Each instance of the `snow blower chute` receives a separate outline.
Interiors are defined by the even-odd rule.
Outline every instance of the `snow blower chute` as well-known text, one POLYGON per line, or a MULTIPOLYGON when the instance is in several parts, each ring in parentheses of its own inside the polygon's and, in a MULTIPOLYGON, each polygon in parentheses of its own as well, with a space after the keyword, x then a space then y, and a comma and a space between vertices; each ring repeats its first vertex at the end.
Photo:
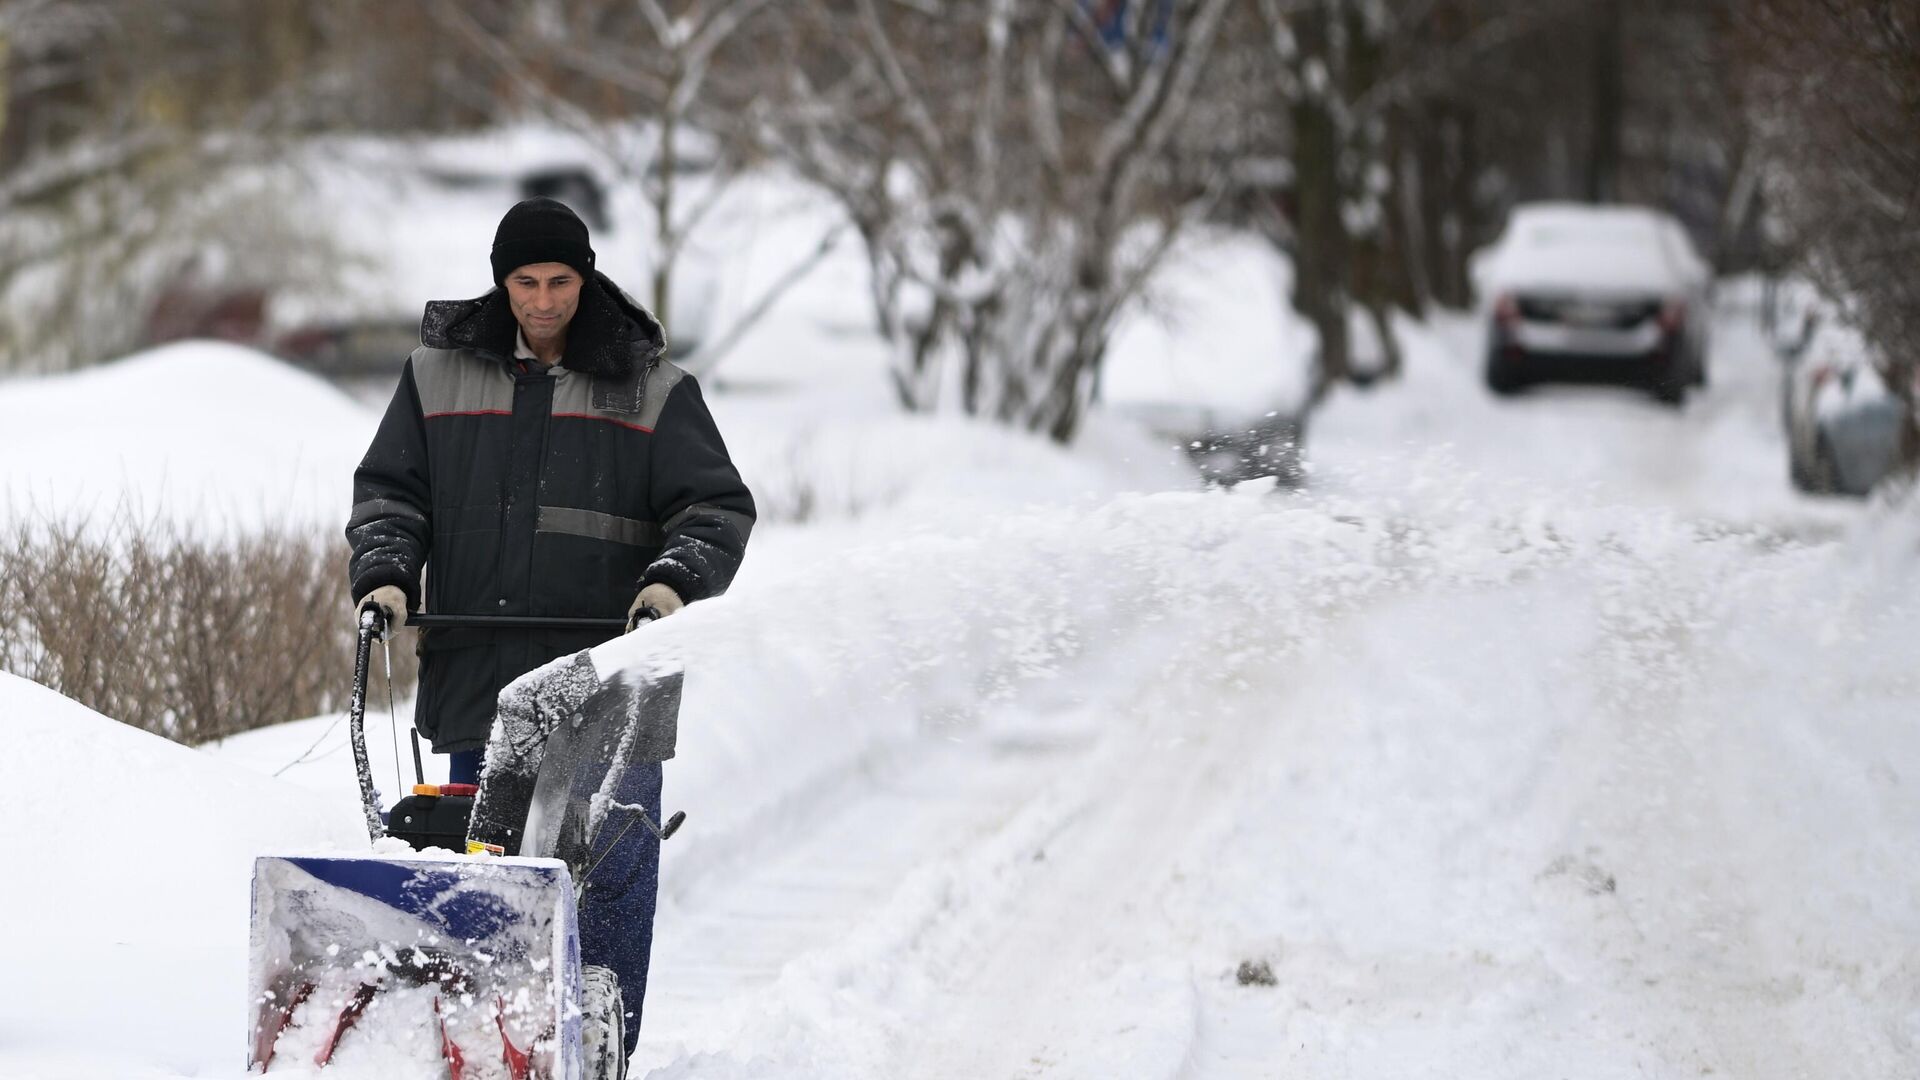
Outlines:
MULTIPOLYGON (((252 885, 249 1070, 340 1068, 374 1075, 449 1076, 455 1080, 604 1080, 624 1073, 620 995, 611 971, 581 965, 577 927, 578 889, 592 876, 596 840, 639 822, 665 839, 685 817, 678 813, 662 828, 644 808, 616 798, 628 767, 673 756, 682 678, 677 667, 601 680, 586 650, 501 694, 480 786, 418 784, 384 816, 365 749, 364 716, 372 643, 386 638, 380 611, 361 614, 349 719, 351 743, 373 852, 367 855, 282 855, 257 858, 252 885)), ((420 614, 409 621, 423 628, 624 630, 621 621, 420 614)), ((416 736, 413 755, 417 781, 423 772, 416 736)))

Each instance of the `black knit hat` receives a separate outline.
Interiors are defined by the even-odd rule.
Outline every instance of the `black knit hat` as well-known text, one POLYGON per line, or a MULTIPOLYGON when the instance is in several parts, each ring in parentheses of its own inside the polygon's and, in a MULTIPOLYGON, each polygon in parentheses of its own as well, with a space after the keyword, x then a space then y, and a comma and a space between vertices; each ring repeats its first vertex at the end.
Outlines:
POLYGON ((587 227, 568 206, 552 198, 541 196, 525 200, 512 207, 499 223, 491 251, 491 264, 496 284, 502 284, 506 276, 521 266, 546 262, 559 262, 578 270, 584 279, 592 276, 595 256, 590 246, 587 227))

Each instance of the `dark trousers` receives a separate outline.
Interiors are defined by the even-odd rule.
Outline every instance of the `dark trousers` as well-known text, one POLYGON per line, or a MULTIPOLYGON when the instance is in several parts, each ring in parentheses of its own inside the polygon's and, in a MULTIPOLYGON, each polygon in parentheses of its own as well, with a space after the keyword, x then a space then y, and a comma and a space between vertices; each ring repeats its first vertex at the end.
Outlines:
MULTIPOLYGON (((660 840, 636 814, 615 807, 608 812, 585 869, 579 911, 581 963, 608 967, 618 978, 625 1010, 626 1053, 630 1056, 637 1043, 648 972, 658 889, 660 840)), ((658 761, 628 768, 614 797, 617 803, 644 806, 655 824, 661 821, 662 765, 658 761)), ((477 783, 482 763, 481 751, 462 751, 450 755, 449 783, 477 783)), ((592 792, 575 792, 581 798, 592 792)))
POLYGON ((449 755, 449 783, 464 784, 477 784, 483 760, 483 751, 479 750, 455 751, 449 755))

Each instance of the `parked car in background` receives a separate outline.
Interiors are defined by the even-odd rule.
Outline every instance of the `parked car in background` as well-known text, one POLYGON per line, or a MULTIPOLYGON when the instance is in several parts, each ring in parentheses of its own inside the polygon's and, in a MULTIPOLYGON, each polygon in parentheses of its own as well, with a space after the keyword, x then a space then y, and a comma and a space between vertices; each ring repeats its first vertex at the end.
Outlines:
POLYGON ((1899 465, 1908 407, 1888 384, 1871 345, 1845 321, 1844 311, 1801 282, 1785 282, 1769 287, 1763 314, 1769 341, 1784 363, 1782 405, 1788 448, 1788 476, 1795 487, 1807 493, 1864 496, 1899 465))
POLYGON ((1682 225, 1669 214, 1642 207, 1541 203, 1516 207, 1498 241, 1475 255, 1471 272, 1488 330, 1484 378, 1494 393, 1511 394, 1533 383, 1548 381, 1604 381, 1644 386, 1668 403, 1680 403, 1689 388, 1706 385, 1712 270, 1694 248, 1682 225))

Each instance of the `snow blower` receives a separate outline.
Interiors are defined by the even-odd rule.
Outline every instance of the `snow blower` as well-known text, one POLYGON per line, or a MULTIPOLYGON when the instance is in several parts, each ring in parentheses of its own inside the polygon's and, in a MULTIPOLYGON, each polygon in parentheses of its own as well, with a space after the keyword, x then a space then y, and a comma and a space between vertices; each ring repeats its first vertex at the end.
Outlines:
MULTIPOLYGON (((446 1075, 455 1080, 616 1080, 624 1071, 621 997, 613 972, 581 963, 577 922, 579 891, 593 875, 596 841, 641 823, 665 840, 685 818, 679 813, 662 826, 642 807, 615 798, 627 768, 670 758, 674 751, 682 675, 675 667, 601 680, 586 650, 501 694, 479 786, 425 784, 417 736, 412 743, 417 785, 384 815, 365 748, 364 711, 372 644, 387 641, 383 615, 372 608, 361 614, 349 719, 351 742, 372 854, 282 855, 257 858, 252 883, 249 1071, 337 1066, 344 1072, 385 1076, 446 1075)), ((619 620, 422 614, 408 621, 421 628, 592 630, 615 634, 628 627, 619 620)))

